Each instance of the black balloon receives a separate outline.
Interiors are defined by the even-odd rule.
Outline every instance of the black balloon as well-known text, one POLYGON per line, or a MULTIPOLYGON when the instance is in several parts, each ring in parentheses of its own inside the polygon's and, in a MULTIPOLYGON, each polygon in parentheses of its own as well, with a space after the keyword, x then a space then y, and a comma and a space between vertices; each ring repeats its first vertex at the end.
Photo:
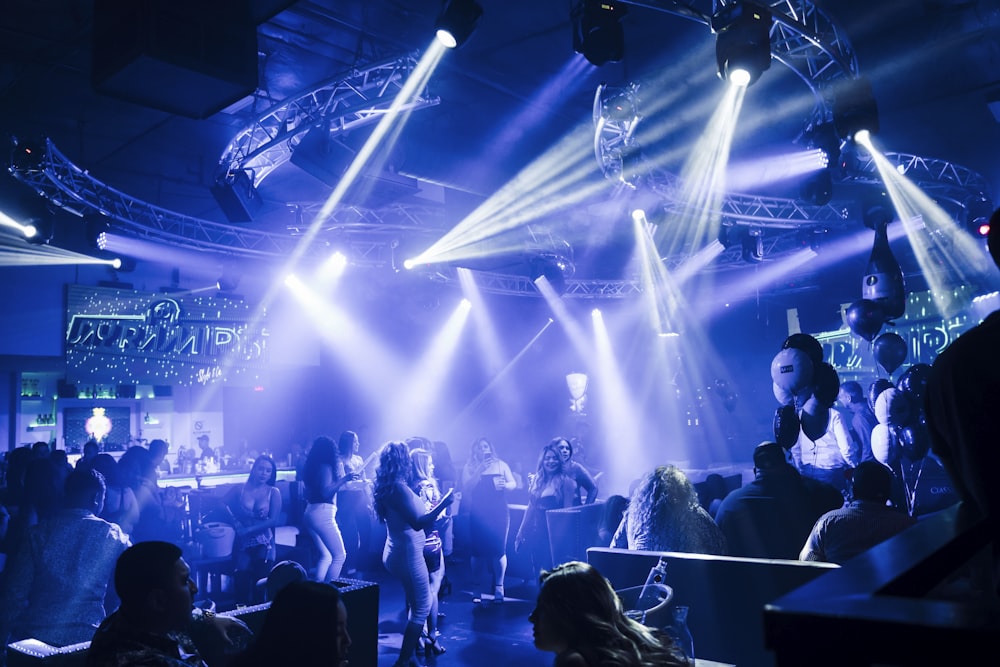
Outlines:
POLYGON ((911 393, 917 401, 918 405, 922 405, 922 401, 930 374, 931 366, 923 363, 917 363, 909 367, 900 378, 897 383, 897 388, 903 391, 911 393))
POLYGON ((892 388, 894 385, 887 379, 883 378, 879 378, 869 386, 868 393, 868 399, 869 407, 874 410, 876 401, 878 397, 885 389, 892 388))
POLYGON ((800 424, 794 405, 788 404, 780 407, 776 409, 773 422, 773 427, 775 442, 786 449, 789 449, 797 442, 800 424))
POLYGON ((826 432, 829 426, 830 414, 830 409, 820 404, 819 400, 814 396, 806 402, 799 416, 802 432, 810 439, 815 441, 822 437, 826 432))
POLYGON ((880 335, 873 343, 873 352, 876 362, 890 375, 905 361, 907 354, 907 344, 905 340, 895 332, 887 332, 880 335))
POLYGON ((814 388, 813 394, 822 406, 828 408, 833 406, 837 399, 839 394, 840 384, 839 376, 833 366, 824 362, 815 367, 813 376, 814 388))
POLYGON ((930 434, 925 424, 921 420, 901 428, 899 434, 899 439, 901 448, 903 455, 912 460, 919 460, 926 456, 930 448, 930 434))
POLYGON ((823 362, 824 356, 822 345, 816 338, 808 334, 802 333, 794 333, 787 337, 782 345, 782 349, 787 349, 791 348, 800 350, 806 353, 813 365, 817 366, 823 362))
POLYGON ((882 305, 864 298, 849 305, 845 312, 847 324, 853 333, 870 342, 880 331, 885 321, 885 316, 882 305))

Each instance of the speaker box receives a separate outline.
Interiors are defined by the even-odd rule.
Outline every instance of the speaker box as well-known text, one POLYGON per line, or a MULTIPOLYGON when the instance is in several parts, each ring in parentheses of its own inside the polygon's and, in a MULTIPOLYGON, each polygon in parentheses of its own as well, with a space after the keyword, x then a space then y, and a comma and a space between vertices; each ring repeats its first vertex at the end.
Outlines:
MULTIPOLYGON (((292 154, 290 161, 308 174, 331 187, 336 187, 356 155, 356 150, 334 137, 330 137, 328 127, 322 125, 307 132, 292 154)), ((344 194, 342 199, 345 203, 376 208, 418 193, 419 189, 416 179, 383 170, 377 173, 368 172, 363 170, 344 194)))
POLYGON ((210 188, 211 193, 230 222, 251 222, 256 214, 261 208, 263 201, 246 172, 241 170, 231 177, 218 179, 210 188))
POLYGON ((153 108, 198 119, 206 118, 255 91, 257 84, 257 35, 249 0, 143 0, 95 0, 92 57, 92 84, 98 92, 153 108))
POLYGON ((352 641, 349 656, 350 663, 357 665, 378 665, 379 587, 376 583, 352 579, 336 579, 331 583, 339 589, 348 612, 347 629, 352 641))

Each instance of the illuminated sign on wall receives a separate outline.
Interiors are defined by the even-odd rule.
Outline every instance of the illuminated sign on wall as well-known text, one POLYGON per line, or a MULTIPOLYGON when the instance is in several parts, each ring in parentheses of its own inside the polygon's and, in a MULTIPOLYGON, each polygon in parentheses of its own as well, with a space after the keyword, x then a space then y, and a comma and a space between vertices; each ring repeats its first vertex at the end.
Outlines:
MULTIPOLYGON (((938 355, 942 351, 962 333, 978 324, 987 313, 977 311, 971 297, 971 290, 965 286, 955 289, 954 298, 970 303, 970 307, 951 318, 942 318, 935 306, 931 292, 912 293, 907 296, 906 312, 894 322, 895 326, 887 325, 883 326, 881 333, 892 331, 900 335, 907 343, 907 357, 896 374, 900 374, 915 363, 931 364, 938 355)), ((885 375, 885 371, 877 367, 873 356, 872 345, 851 332, 846 326, 841 330, 814 334, 823 346, 825 359, 838 371, 841 381, 850 379, 863 380, 885 375)))
POLYGON ((65 342, 68 381, 74 383, 150 383, 156 385, 188 385, 221 382, 234 385, 253 386, 263 384, 268 361, 268 332, 264 320, 252 322, 250 308, 242 301, 194 294, 178 295, 70 285, 67 294, 67 326, 65 342))

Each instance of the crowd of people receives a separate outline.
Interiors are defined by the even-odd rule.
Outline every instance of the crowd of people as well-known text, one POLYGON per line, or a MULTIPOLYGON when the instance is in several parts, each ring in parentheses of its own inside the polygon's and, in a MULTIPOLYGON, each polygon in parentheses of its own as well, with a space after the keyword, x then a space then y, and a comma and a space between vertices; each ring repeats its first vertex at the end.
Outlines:
MULTIPOLYGON (((536 648, 554 653, 556 666, 681 665, 687 660, 671 639, 629 617, 609 581, 585 562, 551 563, 545 512, 598 500, 596 478, 573 458, 573 442, 557 437, 540 449, 536 470, 522 481, 486 437, 474 440, 466 465, 457 471, 445 444, 421 438, 389 442, 379 449, 374 479, 369 481, 356 434, 346 430, 336 442, 325 436, 315 439, 300 470, 306 502, 302 525, 319 554, 310 568, 312 582, 298 563, 267 569, 276 557, 275 531, 282 518, 282 498, 275 486, 277 465, 268 455, 257 457, 245 482, 235 487, 225 501, 237 533, 233 551, 237 572, 246 572, 245 589, 265 574, 271 607, 257 637, 228 661, 235 666, 347 664, 352 640, 347 630, 348 610, 332 581, 363 566, 363 555, 371 548, 371 512, 387 529, 381 564, 403 587, 408 616, 396 665, 413 665, 417 652, 436 656, 444 652, 437 629, 437 603, 454 543, 454 511, 460 500, 468 518, 467 547, 475 577, 489 577, 473 602, 503 604, 510 512, 507 493, 526 486, 528 505, 513 542, 539 574, 537 602, 530 616, 536 648)), ((90 640, 86 663, 93 667, 136 665, 206 665, 193 635, 206 633, 231 650, 246 641, 249 630, 240 621, 193 608, 198 590, 177 538, 179 504, 157 484, 157 472, 168 450, 165 442, 156 442, 128 449, 118 460, 89 447, 74 469, 63 452, 41 443, 7 452, 7 484, 0 511, 0 540, 5 558, 0 576, 0 646, 28 636, 59 646, 90 640)), ((609 496, 599 534, 611 547, 843 563, 915 524, 910 507, 893 502, 896 472, 872 437, 880 420, 872 416, 877 392, 848 381, 839 387, 845 414, 831 409, 822 432, 803 427, 789 443, 763 442, 752 451, 755 479, 720 498, 700 498, 688 476, 674 465, 662 464, 636 480, 629 497, 609 496)), ((940 357, 927 383, 927 419, 934 451, 949 471, 967 510, 996 521, 995 494, 986 480, 992 469, 989 402, 997 393, 994 315, 940 357)), ((1000 266, 1000 232, 990 232, 990 250, 1000 266)))

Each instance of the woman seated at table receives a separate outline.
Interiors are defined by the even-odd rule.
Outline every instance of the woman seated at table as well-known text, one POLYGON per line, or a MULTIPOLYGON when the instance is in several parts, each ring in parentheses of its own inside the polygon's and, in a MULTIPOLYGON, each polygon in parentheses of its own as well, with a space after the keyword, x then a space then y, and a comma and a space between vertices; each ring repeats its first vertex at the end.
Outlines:
POLYGON ((282 501, 280 491, 275 487, 277 472, 276 464, 270 456, 260 455, 255 461, 245 483, 233 490, 227 500, 227 505, 233 515, 236 538, 233 551, 235 575, 234 579, 236 599, 238 603, 253 603, 253 589, 256 581, 266 576, 276 557, 275 529, 280 523, 282 501))

